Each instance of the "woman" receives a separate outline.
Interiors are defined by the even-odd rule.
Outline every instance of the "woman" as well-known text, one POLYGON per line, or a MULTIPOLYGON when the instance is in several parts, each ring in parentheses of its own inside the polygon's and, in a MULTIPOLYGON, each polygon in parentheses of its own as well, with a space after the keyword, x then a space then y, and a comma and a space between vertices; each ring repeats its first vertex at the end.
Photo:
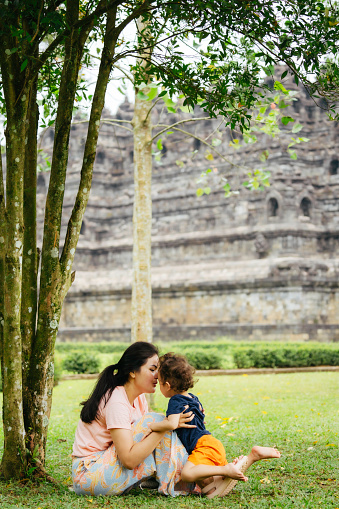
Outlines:
MULTIPOLYGON (((72 455, 73 459, 72 471, 74 491, 80 495, 119 495, 145 479, 155 476, 159 483, 159 493, 174 496, 192 491, 194 485, 180 482, 180 473, 187 459, 187 453, 175 432, 150 432, 149 423, 164 419, 160 414, 149 413, 145 393, 154 393, 158 379, 158 352, 154 345, 144 342, 136 342, 126 350, 117 364, 109 366, 102 372, 94 389, 89 398, 84 402, 76 432, 72 455)), ((189 424, 193 417, 192 413, 184 413, 180 414, 179 427, 194 427, 189 424)))

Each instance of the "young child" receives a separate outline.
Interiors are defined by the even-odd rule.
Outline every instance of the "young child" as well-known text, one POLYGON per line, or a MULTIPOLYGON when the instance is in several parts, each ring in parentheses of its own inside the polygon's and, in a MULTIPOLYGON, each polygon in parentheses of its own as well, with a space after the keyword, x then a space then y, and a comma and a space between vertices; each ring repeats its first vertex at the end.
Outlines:
POLYGON ((247 456, 240 456, 231 463, 227 463, 225 451, 223 444, 206 430, 204 422, 204 410, 198 398, 187 391, 194 386, 194 368, 190 366, 185 357, 171 353, 167 353, 160 358, 158 376, 161 392, 165 397, 170 398, 164 421, 150 424, 150 430, 155 431, 172 430, 176 429, 179 436, 189 455, 188 459, 181 473, 182 480, 188 482, 202 482, 212 476, 213 480, 204 487, 202 492, 207 494, 208 498, 227 495, 233 488, 238 480, 245 481, 249 480, 243 473, 256 461, 266 458, 280 458, 278 449, 266 447, 253 447, 251 453, 247 456), (191 423, 191 427, 184 427, 178 428, 180 414, 186 409, 194 414, 191 423))

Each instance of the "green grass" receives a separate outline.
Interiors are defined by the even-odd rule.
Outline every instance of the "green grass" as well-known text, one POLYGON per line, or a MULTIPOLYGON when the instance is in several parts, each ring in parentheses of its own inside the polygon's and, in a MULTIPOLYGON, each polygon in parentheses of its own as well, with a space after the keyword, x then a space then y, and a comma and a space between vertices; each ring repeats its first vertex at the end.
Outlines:
MULTIPOLYGON (((125 497, 78 497, 66 488, 70 483, 71 448, 79 413, 79 402, 87 396, 93 385, 93 381, 63 381, 55 388, 47 452, 47 469, 60 483, 57 488, 46 483, 37 484, 29 483, 25 485, 0 481, 0 509, 17 508, 43 509, 50 508, 66 509, 108 507, 157 509, 184 508, 197 509, 202 507, 267 509, 276 508, 311 508, 332 509, 339 508, 339 451, 338 447, 339 415, 338 399, 339 389, 339 373, 299 373, 272 375, 201 377, 194 390, 204 405, 206 412, 206 425, 225 445, 228 461, 240 454, 246 454, 254 444, 278 446, 283 456, 278 460, 261 461, 250 469, 248 483, 239 483, 227 498, 210 500, 194 496, 171 499, 154 493, 135 490, 125 497)), ((167 401, 157 392, 155 403, 157 411, 165 411, 167 401)))

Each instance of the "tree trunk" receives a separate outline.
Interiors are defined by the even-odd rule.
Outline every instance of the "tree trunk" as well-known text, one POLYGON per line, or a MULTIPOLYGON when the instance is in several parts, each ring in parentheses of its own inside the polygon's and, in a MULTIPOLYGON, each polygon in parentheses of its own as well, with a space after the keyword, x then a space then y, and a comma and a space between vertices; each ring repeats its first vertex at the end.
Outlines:
POLYGON ((5 198, 4 185, 3 174, 2 157, 0 151, 0 355, 1 381, 3 385, 3 375, 4 371, 3 358, 3 337, 4 315, 4 269, 5 247, 5 235, 6 237, 5 228, 6 213, 5 206, 5 198))
POLYGON ((4 451, 2 462, 2 467, 6 478, 19 477, 26 460, 25 455, 25 433, 22 403, 22 375, 21 310, 22 258, 23 236, 23 186, 24 164, 24 151, 26 130, 25 125, 26 114, 25 105, 18 102, 16 109, 8 120, 6 131, 7 175, 6 186, 6 198, 7 220, 5 240, 4 279, 4 313, 3 346, 2 350, 4 367, 3 380, 3 393, 4 451))
MULTIPOLYGON (((152 173, 152 124, 149 112, 151 106, 149 102, 139 98, 136 90, 133 122, 134 142, 134 198, 133 221, 133 271, 131 317, 131 342, 140 341, 152 342, 152 298, 151 275, 151 243, 152 209, 151 187, 152 173)), ((139 32, 143 34, 143 39, 147 38, 147 30, 144 24, 139 21, 138 26, 139 32)), ((141 65, 146 65, 146 60, 141 60, 141 65)), ((148 51, 144 58, 151 56, 148 51)))
POLYGON ((27 406, 29 397, 28 392, 29 366, 30 366, 31 352, 36 330, 37 302, 37 284, 39 257, 37 246, 36 217, 37 166, 37 142, 38 120, 37 89, 37 84, 35 80, 32 87, 29 99, 27 125, 24 178, 23 209, 24 236, 23 249, 22 283, 21 322, 22 352, 23 401, 23 411, 26 431, 29 427, 26 418, 28 411, 27 406))

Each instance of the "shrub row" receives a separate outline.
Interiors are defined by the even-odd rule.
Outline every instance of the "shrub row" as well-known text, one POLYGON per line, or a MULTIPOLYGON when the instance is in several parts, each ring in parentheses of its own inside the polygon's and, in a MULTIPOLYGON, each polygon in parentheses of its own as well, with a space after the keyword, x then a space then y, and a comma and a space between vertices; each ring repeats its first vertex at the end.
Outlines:
POLYGON ((63 363, 63 367, 66 371, 76 373, 96 373, 99 371, 100 363, 98 358, 85 352, 80 353, 78 352, 73 352, 65 359, 63 363))
MULTIPOLYGON (((339 365, 339 343, 294 343, 268 342, 246 342, 226 341, 204 342, 182 341, 184 342, 162 343, 157 345, 161 354, 170 351, 179 352, 185 355, 195 368, 205 370, 225 367, 250 368, 299 367, 323 365, 339 365)), ((57 353, 69 353, 63 364, 63 369, 70 372, 79 373, 88 373, 98 371, 99 361, 95 354, 105 353, 110 355, 109 363, 115 363, 129 344, 113 342, 115 343, 57 343, 56 348, 57 353)))
POLYGON ((305 367, 326 365, 335 366, 339 366, 339 348, 333 348, 318 346, 311 346, 309 345, 301 348, 297 346, 283 346, 272 348, 251 348, 241 347, 233 351, 234 360, 237 368, 273 368, 296 367, 305 367))
POLYGON ((197 369, 201 370, 218 369, 222 368, 222 359, 216 350, 210 349, 211 350, 205 349, 199 349, 201 350, 195 349, 197 350, 183 352, 187 359, 189 363, 197 369))

